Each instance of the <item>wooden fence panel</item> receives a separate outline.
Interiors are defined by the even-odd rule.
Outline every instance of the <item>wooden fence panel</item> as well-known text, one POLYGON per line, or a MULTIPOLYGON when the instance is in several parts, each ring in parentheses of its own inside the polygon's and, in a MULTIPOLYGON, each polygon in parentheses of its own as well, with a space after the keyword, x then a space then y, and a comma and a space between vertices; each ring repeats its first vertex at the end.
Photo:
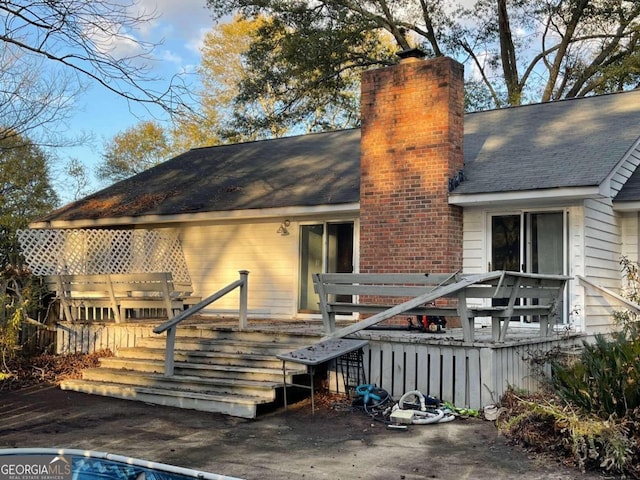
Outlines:
POLYGON ((454 380, 454 389, 451 400, 454 405, 460 404, 464 404, 468 396, 469 392, 468 366, 469 362, 465 351, 465 355, 454 355, 454 362, 455 375, 454 380))
POLYGON ((56 352, 56 332, 54 327, 42 325, 37 325, 25 322, 21 326, 19 334, 19 343, 23 352, 30 354, 51 353, 56 352))
POLYGON ((454 396, 454 387, 456 371, 455 372, 454 365, 456 356, 464 357, 463 352, 457 352, 458 354, 450 347, 442 347, 441 351, 442 365, 442 377, 440 398, 446 398, 453 402, 454 396))

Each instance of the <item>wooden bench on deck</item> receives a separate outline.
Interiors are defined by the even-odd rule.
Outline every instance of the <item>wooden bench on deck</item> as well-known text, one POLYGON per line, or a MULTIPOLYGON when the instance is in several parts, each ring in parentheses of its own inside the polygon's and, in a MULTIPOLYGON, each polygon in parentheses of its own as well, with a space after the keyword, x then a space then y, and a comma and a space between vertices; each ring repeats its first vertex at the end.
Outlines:
POLYGON ((539 316, 540 335, 548 337, 559 313, 565 285, 569 277, 558 275, 531 274, 516 272, 496 271, 477 275, 447 274, 365 274, 333 273, 313 275, 314 287, 319 296, 326 338, 344 337, 397 315, 415 315, 459 317, 463 328, 463 341, 474 342, 474 319, 480 317, 492 317, 492 337, 494 341, 505 341, 510 318, 539 316), (372 316, 335 332, 335 318, 337 314, 348 314, 352 313, 374 314, 372 316), (438 299, 456 299, 440 305, 432 304, 438 299))
POLYGON ((174 311, 180 311, 184 309, 185 299, 190 298, 191 291, 188 285, 174 284, 171 273, 165 272, 153 273, 99 274, 88 274, 84 275, 68 274, 53 275, 45 277, 45 284, 49 290, 55 292, 60 302, 66 321, 73 321, 77 320, 75 312, 78 308, 105 308, 110 309, 116 322, 121 322, 123 313, 127 310, 142 309, 165 309, 168 317, 172 317, 174 311))

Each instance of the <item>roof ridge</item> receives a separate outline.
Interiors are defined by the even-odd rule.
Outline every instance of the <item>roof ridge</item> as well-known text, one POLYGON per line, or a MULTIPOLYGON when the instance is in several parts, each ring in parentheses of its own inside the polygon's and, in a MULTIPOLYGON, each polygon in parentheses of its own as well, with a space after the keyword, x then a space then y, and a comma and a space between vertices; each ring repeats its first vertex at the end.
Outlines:
POLYGON ((304 138, 320 135, 324 135, 332 133, 338 133, 361 129, 358 127, 350 127, 348 128, 338 129, 305 133, 299 133, 291 135, 285 135, 280 137, 276 137, 243 141, 237 142, 223 143, 214 145, 194 147, 191 148, 187 151, 195 151, 203 149, 210 149, 218 147, 240 146, 244 146, 257 143, 269 142, 287 139, 304 138))
POLYGON ((510 105, 503 107, 484 110, 478 110, 470 112, 466 112, 465 116, 469 115, 500 111, 505 111, 517 109, 523 109, 529 107, 544 106, 544 105, 565 103, 575 101, 586 101, 598 99, 605 97, 635 93, 640 94, 640 88, 633 88, 635 89, 615 92, 609 92, 601 94, 564 98, 542 102, 530 103, 518 105, 510 105))

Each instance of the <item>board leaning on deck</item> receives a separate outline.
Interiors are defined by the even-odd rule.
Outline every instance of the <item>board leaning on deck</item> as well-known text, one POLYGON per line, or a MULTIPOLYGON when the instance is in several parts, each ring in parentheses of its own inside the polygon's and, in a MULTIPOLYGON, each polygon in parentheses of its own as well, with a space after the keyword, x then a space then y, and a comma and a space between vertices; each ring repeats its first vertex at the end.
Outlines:
POLYGON ((401 314, 436 316, 454 316, 459 318, 463 329, 463 341, 469 343, 474 341, 474 320, 480 317, 491 317, 493 341, 505 341, 510 319, 519 316, 538 316, 541 336, 550 335, 552 322, 557 318, 566 283, 569 277, 558 275, 530 274, 518 272, 496 271, 475 275, 443 274, 357 274, 344 273, 313 274, 314 287, 319 296, 326 338, 337 338, 347 336, 401 314), (372 316, 336 331, 335 320, 337 314, 357 313, 372 314, 372 316), (444 304, 437 302, 445 299, 444 304))

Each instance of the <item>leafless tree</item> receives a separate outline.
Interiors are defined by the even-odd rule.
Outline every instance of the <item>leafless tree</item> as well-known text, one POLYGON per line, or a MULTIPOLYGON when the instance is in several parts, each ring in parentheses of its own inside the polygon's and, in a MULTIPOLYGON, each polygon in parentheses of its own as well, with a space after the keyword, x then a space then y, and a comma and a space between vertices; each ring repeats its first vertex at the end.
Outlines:
POLYGON ((0 2, 0 134, 0 139, 18 135, 47 146, 59 146, 62 139, 51 134, 54 126, 67 117, 79 93, 91 82, 134 103, 159 106, 170 113, 187 107, 183 100, 189 92, 181 78, 175 77, 167 84, 151 74, 154 52, 159 44, 143 41, 138 33, 157 17, 156 12, 144 12, 137 0, 16 0, 0 2), (34 131, 49 133, 34 140, 34 131))

